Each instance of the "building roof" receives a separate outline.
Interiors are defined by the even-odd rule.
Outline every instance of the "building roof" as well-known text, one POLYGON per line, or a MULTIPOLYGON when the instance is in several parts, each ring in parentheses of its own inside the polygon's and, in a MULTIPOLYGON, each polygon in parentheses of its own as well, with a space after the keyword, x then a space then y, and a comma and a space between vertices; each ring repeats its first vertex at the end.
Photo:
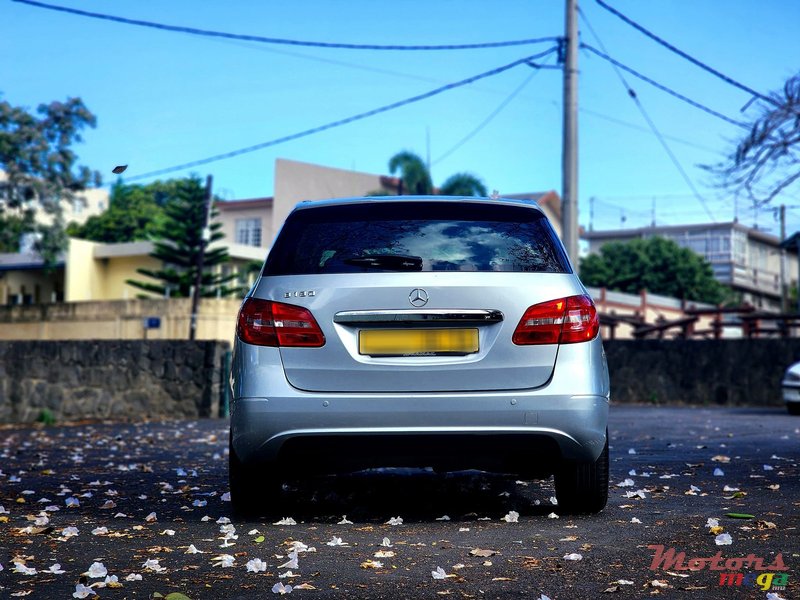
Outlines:
MULTIPOLYGON (((0 271, 34 270, 41 269, 45 266, 44 260, 37 253, 0 253, 0 271)), ((64 267, 64 257, 60 255, 54 266, 57 267, 64 267)))
POLYGON ((235 200, 231 200, 219 201, 215 203, 215 207, 222 212, 240 210, 246 210, 272 207, 274 201, 274 197, 263 197, 261 198, 235 200))
POLYGON ((558 193, 553 190, 544 192, 509 194, 502 194, 503 198, 531 200, 536 202, 541 207, 548 207, 551 213, 553 213, 557 218, 561 219, 561 199, 558 193))
POLYGON ((632 238, 642 238, 648 236, 664 234, 678 234, 688 232, 710 230, 726 230, 733 229, 744 232, 750 238, 775 246, 780 245, 780 240, 775 236, 759 230, 745 226, 736 221, 729 222, 708 223, 662 226, 653 226, 625 229, 594 231, 582 231, 582 237, 588 241, 596 240, 600 241, 609 239, 632 238))

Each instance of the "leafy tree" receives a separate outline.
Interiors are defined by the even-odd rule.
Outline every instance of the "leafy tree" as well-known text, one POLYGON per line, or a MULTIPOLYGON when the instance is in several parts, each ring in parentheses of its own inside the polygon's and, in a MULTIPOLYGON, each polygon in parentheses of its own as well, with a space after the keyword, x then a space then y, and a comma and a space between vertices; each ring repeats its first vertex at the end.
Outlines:
POLYGON ((760 205, 768 203, 781 193, 789 189, 800 181, 800 72, 787 80, 782 90, 769 94, 769 101, 760 101, 760 114, 750 125, 749 132, 738 144, 726 162, 704 167, 719 176, 722 186, 739 191, 744 191, 754 204, 760 205))
POLYGON ((644 240, 639 239, 628 242, 612 242, 601 247, 599 254, 592 254, 581 261, 580 276, 584 284, 634 294, 644 289, 653 293, 691 300, 716 304, 725 301, 728 290, 714 278, 711 266, 702 256, 665 238, 654 237, 644 240))
POLYGON ((20 211, 20 214, 13 214, 5 216, 0 215, 0 253, 13 253, 19 250, 21 236, 25 233, 32 230, 34 226, 32 211, 28 210, 24 211, 20 211))
POLYGON ((101 214, 90 217, 83 225, 72 224, 66 229, 70 236, 93 241, 111 243, 153 239, 157 237, 162 229, 165 216, 163 207, 167 199, 176 195, 181 180, 169 180, 164 182, 158 181, 145 185, 115 183, 111 190, 108 209, 101 214))
MULTIPOLYGON (((164 208, 164 220, 158 231, 159 240, 155 242, 152 257, 162 261, 163 268, 155 270, 140 268, 137 272, 150 278, 155 282, 127 280, 130 285, 150 293, 173 297, 189 297, 196 280, 198 256, 203 244, 202 231, 205 214, 205 188, 197 177, 174 181, 174 194, 167 198, 164 208)), ((230 261, 226 247, 219 247, 211 250, 206 247, 201 284, 201 297, 240 295, 244 290, 239 286, 230 284, 236 277, 235 273, 225 275, 216 272, 216 267, 230 261)), ((211 223, 209 244, 224 238, 220 223, 211 223)), ((216 216, 216 211, 212 210, 211 217, 216 216)))
MULTIPOLYGON (((392 175, 399 173, 400 184, 397 194, 426 195, 433 195, 436 191, 434 187, 429 169, 421 157, 411 151, 401 151, 390 158, 389 165, 389 170, 392 175)), ((468 173, 456 173, 447 179, 438 191, 441 195, 456 196, 487 196, 486 187, 478 177, 468 173)), ((387 189, 370 193, 372 195, 391 195, 387 189)))
POLYGON ((0 209, 0 229, 16 228, 16 243, 22 232, 35 232, 40 234, 36 249, 48 265, 54 264, 60 252, 66 247, 61 201, 75 201, 75 194, 91 184, 100 185, 100 174, 87 167, 76 165, 77 156, 72 149, 73 144, 82 142, 81 132, 87 127, 94 127, 97 120, 79 98, 68 98, 66 102, 57 101, 39 105, 35 115, 20 107, 16 107, 5 101, 0 102, 0 167, 7 176, 0 190, 3 205, 0 209), (50 224, 34 223, 33 209, 37 205, 53 218, 50 224))

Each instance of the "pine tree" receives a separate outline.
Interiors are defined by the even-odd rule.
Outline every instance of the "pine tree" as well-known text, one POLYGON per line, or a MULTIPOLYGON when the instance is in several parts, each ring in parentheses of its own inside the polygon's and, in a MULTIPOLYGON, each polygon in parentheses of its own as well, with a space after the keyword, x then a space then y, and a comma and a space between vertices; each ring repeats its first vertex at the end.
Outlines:
MULTIPOLYGON (((178 180, 172 196, 166 200, 164 207, 165 216, 159 235, 160 239, 154 243, 154 251, 149 255, 163 263, 162 268, 155 270, 140 268, 137 272, 157 281, 152 282, 133 280, 127 280, 128 284, 150 293, 172 297, 190 297, 196 280, 198 255, 203 245, 202 233, 205 216, 205 190, 199 178, 194 176, 183 180, 178 180)), ((244 293, 243 287, 230 284, 236 278, 236 274, 223 275, 217 267, 228 262, 230 258, 225 247, 207 248, 210 244, 223 238, 223 233, 219 231, 221 223, 210 224, 210 237, 204 256, 201 297, 227 296, 244 293)), ((218 213, 212 207, 211 218, 218 213)))

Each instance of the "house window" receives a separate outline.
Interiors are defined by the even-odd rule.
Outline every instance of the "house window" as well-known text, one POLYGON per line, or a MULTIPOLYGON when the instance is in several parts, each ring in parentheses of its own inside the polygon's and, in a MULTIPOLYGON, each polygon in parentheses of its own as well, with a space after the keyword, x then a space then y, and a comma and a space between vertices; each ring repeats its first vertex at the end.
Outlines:
POLYGON ((248 218, 244 219, 237 219, 235 222, 235 239, 236 243, 251 246, 260 247, 262 234, 261 223, 261 218, 248 218))

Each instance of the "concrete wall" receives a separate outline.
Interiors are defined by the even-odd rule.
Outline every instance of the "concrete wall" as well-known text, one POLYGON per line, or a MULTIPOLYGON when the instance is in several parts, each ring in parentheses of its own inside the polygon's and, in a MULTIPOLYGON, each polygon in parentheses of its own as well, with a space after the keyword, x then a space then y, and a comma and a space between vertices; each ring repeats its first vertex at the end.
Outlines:
MULTIPOLYGON (((117 340, 166 339, 187 340, 190 326, 191 298, 169 299, 158 298, 99 302, 74 302, 25 306, 0 306, 0 340, 82 340, 100 339, 117 340), (160 328, 145 330, 144 320, 148 317, 157 317, 160 321, 160 328)), ((242 299, 216 299, 204 298, 199 303, 196 339, 233 341, 236 319, 242 299)))
POLYGON ((800 339, 790 339, 724 340, 618 340, 605 342, 611 382, 612 401, 619 403, 632 402, 666 404, 779 406, 783 404, 780 385, 784 371, 791 363, 800 361, 800 339))
POLYGON ((83 341, 37 342, 0 342, 0 422, 33 422, 46 410, 58 421, 86 419, 126 419, 215 417, 219 415, 219 403, 223 380, 223 356, 229 345, 218 342, 158 341, 83 341))

